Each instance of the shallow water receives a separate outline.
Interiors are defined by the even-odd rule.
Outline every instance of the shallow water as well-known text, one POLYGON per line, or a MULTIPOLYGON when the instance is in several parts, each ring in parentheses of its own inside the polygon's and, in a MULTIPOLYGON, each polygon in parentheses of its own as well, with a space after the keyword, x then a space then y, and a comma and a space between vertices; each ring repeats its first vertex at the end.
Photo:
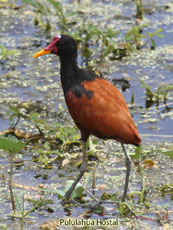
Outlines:
MULTIPOLYGON (((163 196, 155 189, 163 184, 170 183, 172 176, 172 161, 160 153, 162 149, 172 149, 172 144, 173 94, 171 90, 167 97, 167 106, 161 101, 159 109, 154 103, 150 108, 146 109, 145 89, 141 87, 141 79, 153 89, 154 93, 158 87, 163 84, 172 84, 173 61, 173 47, 172 43, 173 31, 173 1, 165 1, 160 2, 156 1, 145 1, 145 8, 151 10, 153 14, 145 15, 145 19, 149 24, 144 33, 161 28, 163 29, 164 38, 153 37, 156 43, 156 49, 152 51, 144 49, 134 53, 130 56, 117 61, 106 61, 105 66, 100 70, 109 75, 111 79, 125 78, 129 80, 131 87, 123 93, 128 104, 144 143, 144 149, 149 151, 146 156, 152 158, 155 164, 155 167, 145 170, 146 184, 148 191, 147 202, 151 203, 149 214, 145 214, 150 217, 155 217, 155 210, 173 210, 171 196, 170 194, 163 196), (135 104, 130 106, 131 94, 134 93, 135 104), (169 2, 170 8, 165 10, 165 7, 169 2)), ((9 119, 6 113, 9 111, 9 106, 29 102, 33 104, 37 102, 41 104, 41 110, 49 112, 48 119, 60 120, 66 124, 73 124, 67 112, 59 79, 59 62, 56 56, 48 56, 37 59, 32 58, 33 54, 41 48, 45 47, 49 40, 43 29, 34 27, 33 18, 33 9, 27 5, 17 10, 7 7, 0 8, 0 12, 1 30, 0 34, 1 44, 10 50, 17 50, 17 54, 9 56, 0 56, 0 131, 5 130, 9 127, 9 119), (64 120, 60 119, 56 116, 61 107, 64 111, 64 120)), ((36 150, 27 149, 22 156, 17 156, 25 161, 24 166, 16 167, 14 171, 14 177, 15 183, 36 187, 43 183, 47 188, 58 189, 63 189, 66 180, 76 175, 78 169, 74 170, 69 166, 63 168, 60 163, 54 163, 51 170, 43 169, 31 161, 36 150), (44 179, 44 175, 47 175, 48 179, 44 179)), ((124 159, 119 144, 110 142, 100 142, 98 149, 104 160, 97 163, 96 172, 96 185, 105 184, 110 193, 117 192, 120 199, 123 188, 122 182, 125 175, 124 159)), ((124 34, 134 22, 135 6, 131 1, 87 1, 90 3, 83 6, 86 11, 87 18, 91 17, 102 27, 108 24, 119 30, 124 34), (127 17, 125 18, 117 18, 118 15, 127 17)), ((42 208, 31 214, 34 218, 26 219, 25 229, 39 229, 39 226, 45 221, 61 217, 65 217, 67 213, 58 200, 56 194, 49 197, 55 202, 49 206, 53 209, 53 213, 49 213, 46 209, 42 208)), ((1 185, 0 206, 0 223, 5 224, 9 230, 20 229, 20 225, 18 220, 8 216, 11 208, 7 185, 3 180, 0 180, 1 185)), ((105 205, 107 212, 104 218, 117 217, 122 221, 120 225, 119 229, 129 229, 128 226, 118 214, 117 207, 110 205, 105 205)), ((130 192, 141 189, 141 181, 134 168, 131 175, 130 192)), ((6 155, 0 151, 0 173, 7 176, 9 165, 6 155)), ((161 226, 155 221, 146 221, 136 220, 135 224, 140 228, 147 229, 148 225, 152 225, 150 229, 160 229, 161 226)), ((71 216, 76 217, 88 209, 73 206, 71 212, 71 216)), ((19 125, 19 129, 30 131, 35 131, 32 125, 21 122, 19 125)), ((70 10, 76 7, 77 1, 62 1, 70 10)), ((53 17, 50 19, 55 28, 51 31, 53 35, 58 33, 57 19, 53 17)), ((31 189, 23 191, 25 195, 36 197, 38 194, 31 189)), ((93 214, 90 218, 101 218, 97 214, 93 214)), ((96 194, 98 196, 104 191, 97 189, 96 194)), ((134 148, 128 146, 128 152, 133 152, 134 148)), ((13 1, 16 5, 21 5, 21 1, 13 1)), ((95 167, 95 162, 89 162, 90 166, 95 167)), ((133 221, 129 220, 129 226, 133 226, 133 221)), ((79 55, 78 61, 80 65, 82 60, 79 55)), ((26 209, 30 207, 30 204, 26 202, 26 209)), ((15 189, 21 193, 20 188, 15 189)), ((136 209, 139 206, 136 201, 136 209)), ((170 213, 169 219, 173 219, 170 213)), ((122 85, 117 85, 120 89, 122 85)))

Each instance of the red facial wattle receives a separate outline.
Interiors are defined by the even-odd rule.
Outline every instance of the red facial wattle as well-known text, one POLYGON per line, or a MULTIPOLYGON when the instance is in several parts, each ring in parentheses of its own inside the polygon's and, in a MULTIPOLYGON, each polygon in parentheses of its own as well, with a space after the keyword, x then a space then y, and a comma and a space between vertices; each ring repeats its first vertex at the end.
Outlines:
POLYGON ((62 36, 54 36, 51 42, 44 50, 46 51, 50 51, 52 53, 57 54, 58 53, 58 49, 56 45, 56 44, 61 37, 62 36))
POLYGON ((44 49, 43 49, 35 54, 33 57, 36 58, 43 55, 50 53, 58 54, 58 49, 56 44, 61 37, 62 36, 54 36, 50 44, 44 49))

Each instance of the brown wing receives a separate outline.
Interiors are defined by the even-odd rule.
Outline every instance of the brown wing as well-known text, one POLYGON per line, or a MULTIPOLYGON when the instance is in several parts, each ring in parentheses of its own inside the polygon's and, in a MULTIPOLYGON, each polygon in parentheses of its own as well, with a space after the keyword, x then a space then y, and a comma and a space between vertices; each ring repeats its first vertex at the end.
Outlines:
POLYGON ((81 82, 85 90, 89 91, 93 91, 93 95, 89 100, 83 93, 82 97, 78 97, 71 91, 67 93, 65 97, 68 109, 73 119, 80 129, 81 126, 89 132, 87 133, 93 134, 99 137, 115 139, 123 143, 127 143, 136 145, 140 144, 141 140, 138 133, 137 129, 132 119, 125 101, 122 95, 118 89, 109 82, 104 79, 97 78, 93 81, 87 81, 81 82))

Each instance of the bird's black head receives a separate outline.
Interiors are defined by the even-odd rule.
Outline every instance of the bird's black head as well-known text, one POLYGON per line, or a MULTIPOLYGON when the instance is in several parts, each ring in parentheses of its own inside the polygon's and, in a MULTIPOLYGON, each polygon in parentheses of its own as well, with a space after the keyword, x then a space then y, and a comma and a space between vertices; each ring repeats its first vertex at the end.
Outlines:
POLYGON ((34 55, 35 58, 43 55, 48 53, 52 53, 56 55, 60 56, 60 58, 66 57, 66 58, 75 56, 76 58, 77 56, 77 47, 76 43, 74 39, 68 35, 63 35, 59 36, 54 36, 50 44, 44 49, 40 51, 34 55))
POLYGON ((62 35, 60 39, 59 39, 57 43, 58 53, 57 52, 58 56, 62 57, 65 56, 67 57, 68 56, 73 56, 73 55, 77 56, 77 47, 76 43, 74 39, 68 35, 62 35))

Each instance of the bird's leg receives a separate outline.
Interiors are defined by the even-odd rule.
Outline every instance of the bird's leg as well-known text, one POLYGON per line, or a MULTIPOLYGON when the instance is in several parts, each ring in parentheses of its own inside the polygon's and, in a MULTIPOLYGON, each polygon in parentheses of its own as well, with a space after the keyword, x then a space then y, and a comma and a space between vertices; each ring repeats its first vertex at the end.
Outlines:
POLYGON ((67 199, 69 199, 78 182, 79 182, 86 170, 86 142, 83 141, 83 148, 82 155, 83 153, 82 160, 82 164, 80 168, 80 173, 69 189, 65 194, 64 197, 67 199))
POLYGON ((126 177, 125 181, 124 192, 122 197, 122 201, 125 201, 127 194, 129 179, 131 167, 131 159, 129 155, 127 153, 124 145, 121 143, 123 150, 125 154, 126 162, 126 177))

